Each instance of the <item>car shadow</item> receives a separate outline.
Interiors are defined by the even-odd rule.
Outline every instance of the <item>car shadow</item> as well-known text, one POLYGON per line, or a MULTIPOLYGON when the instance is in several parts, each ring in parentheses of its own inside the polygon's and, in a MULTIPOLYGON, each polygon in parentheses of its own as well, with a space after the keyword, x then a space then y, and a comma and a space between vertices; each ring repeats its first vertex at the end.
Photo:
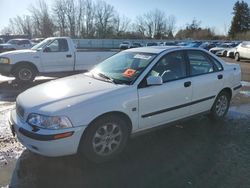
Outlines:
MULTIPOLYGON (((232 138, 237 130, 235 127, 241 126, 240 119, 233 121, 228 117, 225 121, 213 122, 205 116, 201 116, 187 121, 176 126, 167 127, 156 131, 133 138, 129 142, 123 153, 110 162, 99 164, 94 164, 79 155, 64 157, 50 158, 37 155, 25 150, 19 158, 16 164, 11 180, 10 187, 58 187, 62 188, 67 187, 86 187, 93 188, 97 187, 120 188, 126 187, 130 188, 149 187, 215 187, 219 179, 224 178, 226 174, 231 173, 234 169, 234 165, 230 162, 231 157, 237 157, 233 144, 230 149, 226 147, 233 142, 232 138)), ((246 134, 241 140, 249 138, 246 134)))

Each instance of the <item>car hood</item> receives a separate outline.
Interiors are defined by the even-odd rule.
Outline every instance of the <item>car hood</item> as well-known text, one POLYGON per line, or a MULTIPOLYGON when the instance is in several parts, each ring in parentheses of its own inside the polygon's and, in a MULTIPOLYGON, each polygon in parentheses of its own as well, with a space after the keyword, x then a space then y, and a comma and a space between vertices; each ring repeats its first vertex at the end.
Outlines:
POLYGON ((16 55, 22 54, 23 55, 32 54, 38 52, 36 50, 26 49, 22 50, 16 50, 7 52, 1 53, 1 56, 5 56, 6 57, 16 55))
POLYGON ((0 46, 5 47, 3 48, 9 47, 13 47, 13 45, 12 44, 4 43, 5 44, 0 44, 0 46))
POLYGON ((107 82, 89 77, 83 74, 78 74, 80 75, 76 75, 60 79, 48 82, 37 86, 27 90, 19 95, 17 99, 17 103, 23 107, 26 111, 31 112, 38 112, 38 113, 43 111, 47 113, 49 112, 53 112, 85 102, 89 100, 94 100, 98 97, 105 94, 109 94, 111 91, 118 90, 122 88, 126 87, 126 85, 117 85, 113 83, 107 82))

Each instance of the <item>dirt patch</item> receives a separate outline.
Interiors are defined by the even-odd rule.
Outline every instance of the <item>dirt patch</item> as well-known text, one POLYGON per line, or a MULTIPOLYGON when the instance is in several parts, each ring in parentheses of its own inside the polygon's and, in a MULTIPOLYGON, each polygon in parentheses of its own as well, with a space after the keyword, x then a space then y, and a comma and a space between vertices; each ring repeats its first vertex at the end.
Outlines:
POLYGON ((6 102, 4 103, 0 103, 0 148, 0 167, 1 167, 8 164, 8 163, 14 159, 18 158, 24 149, 24 148, 17 140, 12 134, 8 125, 8 118, 11 110, 15 107, 15 103, 10 102, 6 102))

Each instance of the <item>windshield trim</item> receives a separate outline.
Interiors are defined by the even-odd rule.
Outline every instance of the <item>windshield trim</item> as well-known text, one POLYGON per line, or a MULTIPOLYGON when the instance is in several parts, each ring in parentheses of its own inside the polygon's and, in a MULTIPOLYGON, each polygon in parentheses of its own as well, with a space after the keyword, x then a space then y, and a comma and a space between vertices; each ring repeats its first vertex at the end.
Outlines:
POLYGON ((36 50, 43 49, 43 47, 49 44, 49 43, 54 39, 48 38, 44 40, 32 47, 31 50, 36 50))

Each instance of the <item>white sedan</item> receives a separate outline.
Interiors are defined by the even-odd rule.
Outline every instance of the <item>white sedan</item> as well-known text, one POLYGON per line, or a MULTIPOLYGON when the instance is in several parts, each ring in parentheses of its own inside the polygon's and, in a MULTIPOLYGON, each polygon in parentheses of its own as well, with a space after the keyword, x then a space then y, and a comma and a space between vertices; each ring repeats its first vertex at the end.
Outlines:
POLYGON ((220 119, 224 117, 228 110, 231 98, 238 92, 241 86, 241 73, 239 65, 226 63, 212 54, 202 49, 182 47, 146 47, 126 50, 111 57, 99 64, 90 72, 52 81, 27 90, 18 96, 16 103, 16 109, 12 111, 10 118, 10 125, 13 132, 24 146, 36 153, 47 156, 60 156, 74 154, 78 152, 95 162, 102 162, 112 158, 121 152, 130 136, 140 132, 201 113, 209 113, 213 119, 220 119))

